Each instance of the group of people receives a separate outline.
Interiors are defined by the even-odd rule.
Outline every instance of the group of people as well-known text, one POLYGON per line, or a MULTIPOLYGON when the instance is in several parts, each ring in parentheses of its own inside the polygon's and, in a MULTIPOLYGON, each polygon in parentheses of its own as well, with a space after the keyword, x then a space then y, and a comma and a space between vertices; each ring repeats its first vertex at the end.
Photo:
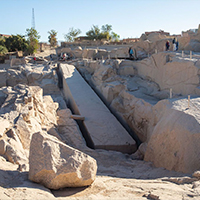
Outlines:
MULTIPOLYGON (((179 43, 177 39, 178 38, 173 38, 172 42, 173 46, 173 51, 177 51, 178 49, 179 43)), ((130 60, 131 59, 134 59, 133 53, 134 55, 133 49, 130 47, 128 51, 129 55, 130 60)), ((170 43, 169 40, 167 40, 165 45, 166 47, 166 51, 168 51, 170 47, 170 43)))
POLYGON ((60 59, 64 61, 69 59, 69 55, 66 53, 61 53, 60 59))
MULTIPOLYGON (((175 37, 172 41, 173 47, 173 51, 177 51, 178 50, 178 46, 179 44, 177 39, 175 37)), ((168 51, 170 46, 170 43, 167 39, 166 46, 166 51, 168 51)))

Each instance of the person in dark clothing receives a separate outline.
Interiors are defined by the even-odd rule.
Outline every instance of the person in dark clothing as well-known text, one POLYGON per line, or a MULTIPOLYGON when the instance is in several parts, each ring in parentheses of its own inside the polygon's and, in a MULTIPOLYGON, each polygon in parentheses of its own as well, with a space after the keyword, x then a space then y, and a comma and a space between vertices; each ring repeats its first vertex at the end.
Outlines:
POLYGON ((176 39, 174 37, 172 41, 173 47, 173 51, 176 51, 176 39))
POLYGON ((50 55, 50 60, 53 61, 53 58, 51 54, 50 55))
POLYGON ((129 49, 129 57, 132 58, 133 58, 133 51, 131 47, 129 49))
POLYGON ((34 56, 33 60, 34 58, 34 64, 36 64, 36 57, 34 56))
POLYGON ((178 40, 176 40, 176 51, 178 51, 178 48, 179 44, 178 40))
POLYGON ((167 39, 166 46, 166 51, 168 51, 170 46, 170 44, 168 40, 167 39))

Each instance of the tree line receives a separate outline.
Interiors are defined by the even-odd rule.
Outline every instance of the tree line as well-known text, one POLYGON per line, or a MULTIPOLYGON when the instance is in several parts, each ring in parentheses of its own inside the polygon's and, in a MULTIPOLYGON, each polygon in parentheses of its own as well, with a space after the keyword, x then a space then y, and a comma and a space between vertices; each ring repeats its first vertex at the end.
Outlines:
MULTIPOLYGON (((18 35, 10 35, 12 36, 6 38, 4 37, 0 37, 0 55, 6 54, 8 52, 18 51, 22 51, 26 53, 27 54, 32 54, 36 52, 39 46, 39 42, 40 36, 38 32, 33 28, 29 28, 31 29, 26 29, 26 34, 24 35, 16 34, 18 35)), ((86 36, 85 39, 92 40, 102 40, 113 41, 118 41, 120 37, 119 35, 112 31, 112 25, 106 24, 107 25, 102 25, 101 30, 97 25, 93 25, 90 30, 86 32, 86 36)), ((68 42, 74 42, 81 33, 81 29, 76 29, 72 27, 73 28, 70 28, 68 33, 64 35, 65 40, 68 42)), ((57 33, 56 31, 52 29, 52 30, 48 31, 49 36, 48 37, 48 43, 49 41, 51 47, 55 47, 57 44, 57 40, 56 35, 57 37, 57 33)))
POLYGON ((40 37, 38 32, 33 28, 29 29, 26 29, 26 36, 18 34, 16 35, 11 35, 11 36, 6 38, 4 37, 0 37, 0 55, 3 55, 7 53, 8 52, 18 51, 22 51, 26 53, 27 54, 32 54, 37 51, 37 50, 39 46, 39 39, 40 37))
MULTIPOLYGON (((106 24, 107 25, 102 25, 101 29, 97 26, 99 25, 93 25, 90 30, 86 32, 87 37, 86 35, 85 39, 92 40, 101 40, 103 39, 108 41, 111 40, 115 41, 119 41, 120 36, 116 33, 112 31, 112 25, 106 24)), ((64 36, 66 41, 71 42, 75 41, 75 40, 77 37, 81 32, 81 30, 79 29, 70 28, 68 34, 67 34, 64 36)))

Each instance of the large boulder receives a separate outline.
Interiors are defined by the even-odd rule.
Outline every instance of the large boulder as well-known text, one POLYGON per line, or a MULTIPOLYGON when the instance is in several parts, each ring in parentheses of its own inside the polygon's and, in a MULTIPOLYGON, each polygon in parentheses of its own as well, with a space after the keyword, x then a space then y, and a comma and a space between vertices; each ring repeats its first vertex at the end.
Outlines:
POLYGON ((116 77, 116 70, 110 65, 106 65, 100 64, 99 67, 94 73, 91 80, 93 83, 93 84, 97 86, 97 85, 101 85, 103 81, 104 82, 106 79, 110 78, 114 78, 115 75, 116 77))
POLYGON ((109 52, 107 50, 103 49, 98 49, 98 51, 95 57, 95 58, 102 59, 102 58, 105 59, 108 57, 109 52))
POLYGON ((17 135, 14 135, 17 137, 13 138, 8 137, 7 142, 3 140, 0 140, 5 142, 5 152, 2 154, 0 155, 3 155, 6 159, 12 163, 19 164, 19 165, 26 164, 28 163, 28 159, 27 158, 26 153, 23 148, 21 143, 17 135))
POLYGON ((73 56, 76 58, 82 58, 82 52, 83 52, 81 47, 79 47, 75 48, 72 52, 73 56))
POLYGON ((93 74, 100 66, 100 65, 97 61, 91 60, 84 60, 83 64, 85 69, 86 67, 87 69, 87 71, 91 74, 93 74))
POLYGON ((51 94, 60 94, 60 90, 57 83, 59 82, 52 79, 44 79, 46 78, 42 79, 42 80, 39 85, 40 85, 40 86, 43 90, 44 95, 51 94))
POLYGON ((38 69, 39 68, 34 69, 26 68, 26 76, 28 80, 29 84, 34 83, 36 80, 41 79, 42 79, 43 75, 43 73, 41 69, 40 68, 38 69))
POLYGON ((140 37, 140 41, 143 41, 147 40, 147 35, 143 33, 140 37))
POLYGON ((127 47, 125 48, 116 48, 112 50, 111 50, 110 54, 109 54, 111 58, 128 58, 129 56, 128 49, 130 48, 127 47))
POLYGON ((104 98, 106 103, 110 105, 113 99, 115 99, 119 94, 122 90, 126 89, 126 86, 119 81, 117 79, 116 81, 105 83, 103 87, 101 89, 101 94, 103 95, 103 99, 104 98))
POLYGON ((190 173, 200 169, 200 164, 199 160, 200 154, 200 120, 199 116, 195 114, 199 99, 191 99, 192 105, 188 110, 188 103, 187 99, 171 100, 171 102, 167 100, 161 101, 153 107, 154 118, 154 122, 156 125, 152 132, 152 134, 148 143, 147 148, 144 159, 146 161, 151 161, 157 167, 163 167, 169 170, 182 171, 180 172, 190 173))
POLYGON ((97 49, 85 49, 81 52, 83 52, 82 55, 83 58, 94 59, 97 53, 97 49))
POLYGON ((26 62, 24 58, 22 59, 16 58, 12 58, 10 64, 11 67, 15 65, 21 65, 26 64, 26 62))
POLYGON ((53 189, 57 189, 67 187, 79 187, 91 185, 95 179, 97 170, 96 160, 89 156, 61 142, 54 137, 49 135, 44 132, 40 132, 33 134, 31 142, 29 158, 29 163, 30 167, 29 172, 29 178, 30 180, 41 184, 48 188, 53 189))
POLYGON ((147 40, 154 42, 162 39, 166 38, 166 35, 163 35, 159 33, 151 33, 147 36, 147 40))

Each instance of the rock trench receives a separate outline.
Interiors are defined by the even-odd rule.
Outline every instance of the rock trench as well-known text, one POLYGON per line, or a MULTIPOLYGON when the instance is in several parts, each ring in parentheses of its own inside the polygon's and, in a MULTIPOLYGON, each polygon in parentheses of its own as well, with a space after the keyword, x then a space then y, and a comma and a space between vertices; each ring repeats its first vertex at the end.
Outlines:
POLYGON ((116 60, 92 61, 86 59, 72 62, 77 68, 82 75, 103 100, 110 108, 125 126, 135 132, 137 136, 142 143, 139 147, 138 151, 132 156, 135 159, 142 159, 153 162, 156 167, 165 167, 166 169, 187 172, 192 172, 200 168, 198 160, 199 154, 195 149, 198 148, 200 125, 199 123, 200 119, 195 110, 198 106, 199 96, 199 88, 200 84, 199 80, 199 71, 200 65, 199 61, 195 59, 191 60, 179 58, 180 54, 168 53, 158 53, 149 58, 139 61, 116 60), (188 94, 192 95, 191 102, 192 106, 188 109, 188 94), (170 89, 173 91, 172 98, 170 100, 170 89), (182 73, 183 68, 189 73, 186 74, 182 73), (194 149, 190 147, 194 145, 194 149))

